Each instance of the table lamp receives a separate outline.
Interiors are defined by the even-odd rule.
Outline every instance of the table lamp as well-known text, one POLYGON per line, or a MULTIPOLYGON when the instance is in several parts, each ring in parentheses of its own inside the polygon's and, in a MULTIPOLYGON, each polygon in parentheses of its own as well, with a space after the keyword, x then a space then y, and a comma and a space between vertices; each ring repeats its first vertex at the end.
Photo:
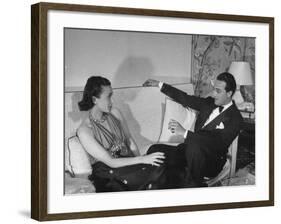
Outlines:
POLYGON ((251 73, 250 65, 249 62, 241 61, 233 61, 230 66, 228 72, 232 74, 235 78, 237 86, 237 88, 235 94, 233 95, 233 99, 238 107, 240 106, 238 105, 243 105, 244 101, 240 91, 240 86, 243 85, 253 85, 253 79, 251 73))

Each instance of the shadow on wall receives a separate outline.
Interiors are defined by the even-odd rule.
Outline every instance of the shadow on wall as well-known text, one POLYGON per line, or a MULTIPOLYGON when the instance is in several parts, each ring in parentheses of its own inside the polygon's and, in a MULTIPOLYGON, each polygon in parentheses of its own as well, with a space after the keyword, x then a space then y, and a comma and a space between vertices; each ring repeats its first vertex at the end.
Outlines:
MULTIPOLYGON (((114 83, 118 83, 126 88, 131 83, 137 83, 135 88, 128 88, 129 91, 120 91, 119 97, 114 99, 116 102, 117 107, 121 110, 125 117, 131 133, 136 141, 139 147, 151 143, 148 139, 141 135, 141 129, 140 125, 134 116, 130 107, 130 103, 134 101, 141 90, 142 89, 142 85, 146 79, 150 78, 154 72, 154 67, 152 63, 148 58, 142 57, 128 57, 122 62, 118 68, 112 81, 114 86, 114 83)), ((140 105, 141 108, 144 105, 140 105)))
POLYGON ((113 88, 114 86, 115 88, 114 83, 118 83, 118 86, 124 87, 141 86, 146 79, 151 78, 155 71, 155 69, 150 59, 146 57, 140 57, 130 56, 132 57, 127 57, 120 65, 116 71, 114 75, 114 80, 111 80, 113 84, 113 88))

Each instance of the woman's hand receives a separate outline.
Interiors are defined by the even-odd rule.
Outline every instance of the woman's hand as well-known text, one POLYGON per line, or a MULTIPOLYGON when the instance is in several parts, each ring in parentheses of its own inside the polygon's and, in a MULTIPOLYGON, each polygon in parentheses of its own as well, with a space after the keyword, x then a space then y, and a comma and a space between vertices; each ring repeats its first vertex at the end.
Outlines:
POLYGON ((153 153, 144 155, 141 157, 142 161, 142 163, 147 164, 149 164, 155 166, 160 166, 163 162, 164 164, 164 161, 165 157, 163 152, 157 152, 153 153))
POLYGON ((186 129, 184 129, 180 123, 175 120, 171 119, 168 124, 168 128, 171 132, 177 134, 175 135, 180 135, 184 136, 184 135, 186 131, 186 129))
POLYGON ((159 85, 159 81, 151 79, 149 79, 147 80, 143 83, 144 88, 145 87, 158 87, 159 85))

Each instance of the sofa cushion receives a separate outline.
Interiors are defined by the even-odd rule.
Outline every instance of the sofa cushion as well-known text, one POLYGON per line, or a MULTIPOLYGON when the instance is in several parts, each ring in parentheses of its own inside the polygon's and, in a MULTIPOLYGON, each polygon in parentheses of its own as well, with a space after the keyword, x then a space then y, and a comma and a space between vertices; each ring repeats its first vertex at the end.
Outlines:
POLYGON ((168 128, 168 124, 171 119, 173 119, 177 121, 187 130, 193 131, 194 129, 195 122, 196 118, 196 111, 189 108, 185 108, 185 107, 169 98, 166 98, 164 116, 163 123, 160 136, 158 142, 161 143, 181 143, 184 141, 184 137, 171 132, 168 128))
POLYGON ((90 174, 92 170, 90 160, 88 154, 84 149, 77 136, 73 136, 68 139, 67 144, 65 155, 65 169, 69 171, 74 177, 74 175, 83 174, 90 174))

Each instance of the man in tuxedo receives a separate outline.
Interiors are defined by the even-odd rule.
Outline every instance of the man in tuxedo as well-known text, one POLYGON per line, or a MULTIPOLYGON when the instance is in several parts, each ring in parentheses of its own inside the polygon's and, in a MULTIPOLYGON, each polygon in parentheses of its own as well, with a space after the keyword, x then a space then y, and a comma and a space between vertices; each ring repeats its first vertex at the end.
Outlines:
MULTIPOLYGON (((215 177, 222 169, 226 161, 226 157, 228 148, 239 132, 243 119, 232 98, 236 88, 236 82, 234 78, 230 73, 225 72, 218 75, 214 83, 214 89, 211 97, 203 98, 192 96, 167 84, 151 79, 146 81, 142 86, 150 86, 159 87, 163 93, 185 107, 189 107, 198 111, 198 115, 196 120, 194 132, 185 130, 179 122, 172 120, 169 123, 169 130, 178 135, 183 135, 185 139, 184 143, 176 146, 176 150, 172 150, 173 146, 167 146, 162 144, 154 145, 147 151, 150 153, 161 150, 165 152, 170 160, 177 160, 169 163, 181 165, 185 167, 183 182, 181 182, 179 187, 199 187, 204 186, 203 177, 215 177)), ((176 171, 169 175, 172 180, 176 181, 176 171)))

